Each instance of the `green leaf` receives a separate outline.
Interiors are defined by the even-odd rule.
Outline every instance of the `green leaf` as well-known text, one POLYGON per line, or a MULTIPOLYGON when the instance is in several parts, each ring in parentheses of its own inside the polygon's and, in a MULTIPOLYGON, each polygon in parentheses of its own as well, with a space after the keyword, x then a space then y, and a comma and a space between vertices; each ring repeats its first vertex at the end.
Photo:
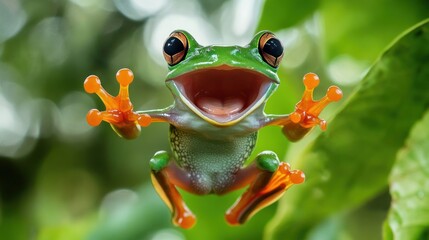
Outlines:
POLYGON ((269 239, 302 239, 314 225, 318 223, 332 213, 356 207, 374 196, 387 186, 387 179, 395 158, 397 151, 403 146, 412 126, 420 119, 429 106, 429 21, 425 21, 408 32, 395 42, 381 57, 375 64, 342 109, 328 127, 327 131, 319 135, 315 140, 298 154, 285 159, 292 162, 293 169, 302 169, 307 177, 306 182, 289 190, 281 200, 276 216, 267 227, 265 236, 269 239))
POLYGON ((429 112, 427 112, 424 119, 415 126, 404 148, 400 151, 390 176, 390 191, 392 198, 391 208, 387 220, 387 228, 386 237, 392 239, 404 239, 408 240, 419 239, 429 239, 429 112))
POLYGON ((340 55, 348 55, 360 60, 373 62, 384 47, 400 32, 412 25, 429 17, 429 5, 424 1, 380 0, 375 1, 367 0, 351 0, 347 1, 331 0, 325 0, 321 9, 321 13, 324 25, 324 33, 326 48, 328 54, 330 58, 340 55), (396 14, 391 13, 400 12, 400 17, 396 14))
POLYGON ((283 1, 285 0, 267 0, 264 5, 263 9, 259 23, 258 30, 265 30, 276 31, 284 28, 291 27, 298 24, 313 14, 319 5, 319 0, 310 0, 306 1, 292 0, 283 1))

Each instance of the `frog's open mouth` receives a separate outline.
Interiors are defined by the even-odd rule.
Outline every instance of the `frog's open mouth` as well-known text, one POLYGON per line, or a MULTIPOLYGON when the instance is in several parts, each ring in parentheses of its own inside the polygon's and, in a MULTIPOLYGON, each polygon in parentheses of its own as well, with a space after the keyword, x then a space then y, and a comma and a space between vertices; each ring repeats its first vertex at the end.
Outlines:
POLYGON ((260 105, 265 100, 264 96, 273 81, 261 73, 247 69, 221 67, 215 68, 203 69, 184 74, 173 79, 176 85, 186 99, 183 99, 194 111, 197 110, 197 114, 205 118, 212 120, 221 125, 227 125, 232 122, 235 122, 241 119, 260 105))

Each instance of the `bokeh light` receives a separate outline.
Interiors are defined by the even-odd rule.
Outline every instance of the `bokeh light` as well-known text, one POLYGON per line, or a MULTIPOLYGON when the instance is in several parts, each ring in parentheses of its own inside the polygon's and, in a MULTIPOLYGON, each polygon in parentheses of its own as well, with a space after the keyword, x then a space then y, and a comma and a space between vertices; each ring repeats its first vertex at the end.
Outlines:
POLYGON ((12 37, 20 31, 25 24, 27 19, 27 15, 23 9, 19 0, 0 0, 0 44, 6 40, 12 37))
POLYGON ((115 5, 120 12, 129 18, 133 20, 141 20, 150 16, 156 13, 161 10, 168 4, 169 4, 169 0, 160 0, 156 1, 144 0, 114 0, 115 5))

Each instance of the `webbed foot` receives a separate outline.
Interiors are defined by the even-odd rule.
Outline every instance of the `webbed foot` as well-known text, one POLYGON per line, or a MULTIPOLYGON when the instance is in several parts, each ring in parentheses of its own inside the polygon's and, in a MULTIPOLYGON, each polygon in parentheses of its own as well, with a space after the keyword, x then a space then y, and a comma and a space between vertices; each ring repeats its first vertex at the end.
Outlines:
POLYGON ((292 185, 302 183, 305 179, 304 173, 299 170, 290 170, 290 164, 283 162, 279 162, 278 158, 273 152, 263 152, 257 156, 256 162, 260 172, 258 177, 251 183, 248 189, 234 204, 226 213, 225 217, 228 223, 232 225, 238 225, 244 223, 260 210, 278 200, 292 185))
POLYGON ((169 158, 168 154, 164 151, 159 151, 154 155, 150 161, 151 173, 152 182, 158 194, 170 209, 172 213, 172 221, 175 225, 185 229, 188 229, 194 226, 196 222, 196 217, 187 206, 183 200, 174 183, 174 177, 175 173, 178 173, 178 168, 174 168, 173 165, 169 165, 169 158))

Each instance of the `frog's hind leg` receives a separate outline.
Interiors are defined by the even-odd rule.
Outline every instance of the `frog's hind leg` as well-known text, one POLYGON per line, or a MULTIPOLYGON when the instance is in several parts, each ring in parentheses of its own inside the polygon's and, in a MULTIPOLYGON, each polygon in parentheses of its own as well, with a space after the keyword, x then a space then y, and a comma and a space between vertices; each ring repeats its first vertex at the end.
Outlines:
POLYGON ((237 179, 234 185, 228 190, 234 190, 249 184, 250 185, 248 189, 234 204, 226 213, 226 220, 232 225, 236 225, 243 224, 257 212, 263 208, 271 204, 280 198, 288 188, 294 184, 298 184, 304 182, 304 174, 299 170, 295 170, 291 171, 288 163, 280 162, 276 154, 270 151, 266 151, 259 154, 256 159, 254 164, 240 170, 237 174, 237 179))
POLYGON ((186 205, 176 187, 178 186, 188 191, 187 186, 189 186, 189 179, 185 173, 180 168, 176 166, 174 162, 169 163, 170 156, 164 151, 159 151, 154 155, 150 161, 151 173, 152 182, 157 192, 172 212, 172 220, 174 224, 183 228, 190 228, 196 223, 196 218, 186 205))

